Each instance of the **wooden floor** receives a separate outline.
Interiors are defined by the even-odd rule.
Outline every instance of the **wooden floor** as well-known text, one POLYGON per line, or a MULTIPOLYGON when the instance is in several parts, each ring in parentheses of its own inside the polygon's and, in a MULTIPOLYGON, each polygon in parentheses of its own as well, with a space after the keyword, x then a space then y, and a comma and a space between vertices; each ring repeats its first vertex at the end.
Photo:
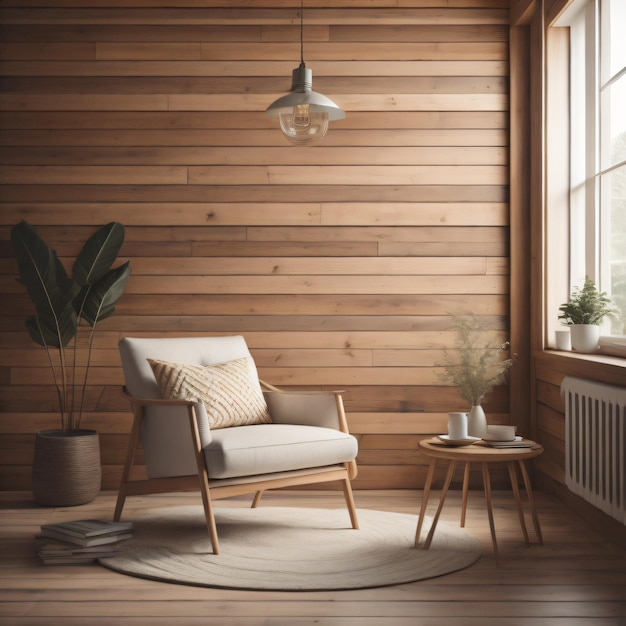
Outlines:
MULTIPOLYGON (((334 592, 256 592, 200 588, 149 581, 112 572, 99 565, 44 566, 37 558, 35 537, 41 523, 88 517, 111 518, 116 494, 103 492, 92 504, 65 510, 36 507, 28 493, 0 493, 0 544, 2 555, 0 562, 0 624, 14 626, 39 625, 54 626, 185 626, 189 625, 258 626, 539 626, 626 625, 626 550, 606 540, 552 496, 536 493, 545 545, 525 546, 510 492, 494 493, 494 515, 501 556, 499 564, 494 560, 483 494, 471 491, 466 528, 483 543, 483 556, 468 569, 435 579, 378 589, 334 592)), ((418 514, 421 493, 415 491, 356 491, 357 507, 418 514)), ((264 495, 263 506, 297 506, 342 507, 340 492, 277 492, 264 495)), ((124 517, 131 518, 133 510, 176 504, 200 503, 197 494, 161 495, 130 499, 124 517)), ((450 493, 441 520, 459 524, 460 494, 450 493)), ((216 506, 248 506, 249 497, 216 502, 216 506)))

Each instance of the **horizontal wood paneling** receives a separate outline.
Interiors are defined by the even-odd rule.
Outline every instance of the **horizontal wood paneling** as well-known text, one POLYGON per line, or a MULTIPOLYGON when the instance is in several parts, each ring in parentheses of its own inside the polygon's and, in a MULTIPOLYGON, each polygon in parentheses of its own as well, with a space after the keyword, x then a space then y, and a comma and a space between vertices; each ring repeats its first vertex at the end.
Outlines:
MULTIPOLYGON (((201 227, 209 223, 213 225, 279 225, 385 226, 434 226, 443 223, 453 226, 488 226, 495 223, 500 225, 506 218, 506 204, 498 202, 423 202, 367 203, 363 202, 323 203, 300 202, 296 204, 284 202, 264 202, 264 211, 259 213, 258 204, 236 202, 208 203, 167 203, 146 201, 131 203, 104 202, 58 203, 5 203, 5 211, 0 219, 10 225, 21 216, 26 219, 43 211, 47 212, 46 220, 48 224, 61 224, 75 220, 85 224, 99 225, 103 209, 110 217, 131 225, 159 226, 168 224, 174 216, 181 226, 195 225, 201 227)), ((316 241, 325 241, 333 237, 332 232, 320 234, 316 241)), ((293 238, 299 236, 286 233, 285 237, 293 238)), ((505 238, 498 241, 506 243, 505 238)))
POLYGON ((214 148, 209 151, 206 147, 154 147, 147 155, 144 148, 125 148, 122 152, 117 148, 25 148, 13 147, 0 149, 0 165, 50 165, 58 163, 74 166, 88 161, 92 165, 176 165, 180 164, 233 166, 244 165, 309 165, 313 164, 338 165, 349 162, 355 165, 449 165, 506 164, 507 154, 505 147, 430 147, 427 151, 417 151, 412 147, 381 147, 374 153, 357 148, 319 148, 311 155, 301 152, 295 153, 287 147, 265 148, 248 147, 245 152, 238 148, 214 148))
MULTIPOLYGON (((265 130, 267 135, 276 130, 265 116, 250 116, 243 112, 187 112, 183 115, 179 112, 154 112, 150 116, 132 111, 82 112, 79 117, 69 112, 57 111, 35 112, 7 111, 2 113, 2 119, 10 128, 63 130, 88 129, 142 129, 155 130, 159 133, 166 131, 213 129, 219 131, 226 129, 237 129, 237 133, 232 134, 233 141, 231 145, 247 145, 249 135, 255 136, 257 128, 265 130), (242 127, 246 129, 245 135, 241 131, 242 127)), ((405 130, 422 129, 438 135, 440 130, 455 129, 463 137, 465 129, 498 130, 505 133, 508 123, 506 112, 458 111, 437 111, 395 112, 377 111, 373 112, 354 112, 333 126, 333 134, 327 134, 322 145, 329 145, 335 135, 353 140, 369 141, 368 145, 372 145, 372 138, 384 131, 393 130, 400 137, 405 136, 405 130), (367 130, 367 133, 344 133, 345 129, 367 130)), ((284 139, 279 132, 280 145, 285 148, 284 139)), ((472 72, 477 72, 474 64, 472 72)), ((335 139, 334 145, 340 145, 335 139)))
MULTIPOLYGON (((5 2, 0 13, 0 239, 0 430, 0 488, 29 489, 33 432, 56 426, 56 398, 44 351, 30 341, 23 324, 32 307, 19 282, 8 238, 11 226, 24 218, 39 229, 68 266, 94 228, 114 219, 126 224, 127 236, 119 259, 130 259, 134 271, 114 316, 101 323, 93 354, 82 425, 100 431, 105 489, 118 486, 132 416, 120 389, 123 380, 116 343, 124 336, 187 336, 245 334, 263 378, 275 384, 300 388, 344 388, 349 425, 360 445, 358 488, 422 487, 428 462, 416 451, 419 440, 445 430, 447 411, 468 409, 458 392, 441 384, 439 363, 454 341, 449 328, 451 314, 472 311, 486 320, 498 340, 508 337, 509 262, 508 3, 504 0, 372 1, 308 2, 305 14, 305 57, 314 74, 314 88, 336 100, 347 112, 318 147, 290 147, 264 109, 289 87, 291 72, 299 60, 298 2, 294 0, 196 0, 173 7, 159 0, 94 3, 77 0, 5 2)), ((510 420, 507 388, 497 388, 485 404, 491 422, 506 423, 510 420)))
MULTIPOLYGON (((129 130, 117 129, 114 133, 98 130, 76 130, 67 128, 63 130, 5 130, 0 137, 0 145, 9 146, 177 146, 229 146, 241 143, 241 132, 237 130, 226 130, 214 129, 210 131, 178 129, 174 130, 129 130)), ((366 138, 359 132, 333 129, 333 134, 324 138, 324 146, 341 145, 340 140, 356 145, 364 145, 366 141, 373 142, 379 146, 426 146, 430 147, 443 146, 499 146, 507 147, 507 133, 502 129, 476 129, 401 130, 369 130, 366 138)), ((250 146, 260 144, 264 146, 274 145, 284 147, 282 135, 277 138, 273 129, 246 132, 246 145, 250 146)), ((13 128, 19 124, 19 119, 13 119, 13 128)), ((119 119, 119 124, 123 125, 123 120, 119 119)))
MULTIPOLYGON (((215 2, 190 2, 184 10, 181 2, 176 9, 169 8, 169 2, 118 2, 112 9, 108 3, 96 7, 84 8, 88 4, 82 0, 68 2, 52 0, 41 1, 5 3, 4 22, 8 24, 128 24, 171 25, 175 23, 189 25, 260 25, 287 25, 292 26, 300 5, 292 0, 265 1, 256 0, 233 4, 226 0, 215 2), (36 14, 21 8, 31 6, 37 7, 36 14), (61 11, 56 7, 71 7, 73 11, 61 11), (206 7, 216 7, 208 12, 206 7), (152 8, 149 12, 141 11, 147 8, 152 8)), ((307 24, 324 25, 336 24, 353 25, 393 24, 428 25, 453 24, 508 24, 508 1, 502 0, 429 0, 425 3, 421 0, 405 1, 403 11, 388 10, 397 8, 397 1, 383 0, 341 3, 340 7, 326 8, 327 1, 307 3, 307 24)))
MULTIPOLYGON (((2 64, 7 76, 111 76, 170 76, 174 75, 197 76, 255 76, 274 77, 286 89, 290 88, 289 80, 285 80, 293 69, 294 61, 270 61, 258 62, 250 60, 241 62, 210 62, 184 61, 177 62, 157 61, 134 61, 120 67, 119 63, 103 61, 84 62, 78 61, 68 68, 66 62, 43 61, 34 63, 26 61, 2 64)), ((314 73, 317 89, 318 77, 323 81, 333 75, 355 77, 401 77, 418 73, 419 76, 449 77, 468 76, 488 76, 501 77, 508 69, 505 61, 427 61, 342 61, 332 62, 316 60, 314 73)), ((276 89, 273 82, 264 82, 263 90, 276 89)), ((126 82, 122 79, 120 83, 123 89, 126 82)))

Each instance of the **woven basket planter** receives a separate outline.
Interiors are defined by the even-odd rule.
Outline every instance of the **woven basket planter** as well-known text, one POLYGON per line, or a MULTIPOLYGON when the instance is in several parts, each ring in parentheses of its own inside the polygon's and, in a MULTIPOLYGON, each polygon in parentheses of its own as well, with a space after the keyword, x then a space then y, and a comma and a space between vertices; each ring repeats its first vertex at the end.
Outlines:
POLYGON ((73 506, 91 502, 99 493, 101 486, 101 471, 99 437, 97 432, 92 430, 47 430, 36 433, 32 480, 34 500, 39 504, 46 506, 73 506))

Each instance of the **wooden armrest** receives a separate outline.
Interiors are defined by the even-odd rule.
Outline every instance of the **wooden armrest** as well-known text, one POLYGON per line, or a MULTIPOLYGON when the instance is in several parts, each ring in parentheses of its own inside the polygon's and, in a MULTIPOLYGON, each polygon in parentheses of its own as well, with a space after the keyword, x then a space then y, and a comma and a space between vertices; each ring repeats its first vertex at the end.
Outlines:
POLYGON ((194 401, 177 399, 149 398, 141 398, 134 396, 127 391, 126 387, 123 387, 123 393, 133 405, 150 406, 193 406, 198 402, 194 401))
POLYGON ((264 381, 260 379, 259 380, 262 388, 267 392, 273 392, 289 394, 308 394, 313 395, 338 394, 342 394, 346 392, 346 390, 292 390, 294 389, 287 390, 279 388, 264 381))

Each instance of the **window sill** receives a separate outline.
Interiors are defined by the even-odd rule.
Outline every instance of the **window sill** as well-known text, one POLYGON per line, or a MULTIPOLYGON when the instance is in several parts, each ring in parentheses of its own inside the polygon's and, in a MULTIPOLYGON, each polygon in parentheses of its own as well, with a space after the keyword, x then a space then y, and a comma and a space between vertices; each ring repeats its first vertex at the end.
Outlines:
POLYGON ((564 374, 598 381, 623 387, 626 383, 626 359, 620 357, 601 354, 588 354, 566 351, 544 350, 535 352, 533 356, 536 366, 548 367, 564 374))

